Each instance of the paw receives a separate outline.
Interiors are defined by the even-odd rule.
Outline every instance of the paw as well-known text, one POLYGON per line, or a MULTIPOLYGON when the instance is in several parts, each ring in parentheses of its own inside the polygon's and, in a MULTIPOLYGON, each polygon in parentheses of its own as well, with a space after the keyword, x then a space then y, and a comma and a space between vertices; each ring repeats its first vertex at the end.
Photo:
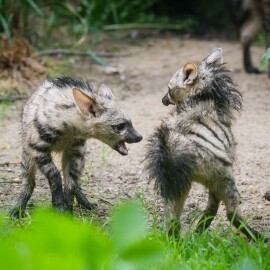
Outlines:
POLYGON ((82 202, 81 200, 80 203, 78 200, 78 204, 82 207, 88 210, 93 211, 98 211, 99 209, 98 204, 94 203, 90 203, 88 200, 87 202, 85 201, 82 202))
POLYGON ((65 203, 60 203, 58 204, 53 204, 54 209, 58 212, 62 213, 63 212, 70 212, 70 207, 65 203))
POLYGON ((97 212, 98 208, 98 205, 94 203, 90 203, 86 197, 83 193, 78 187, 76 190, 75 188, 75 194, 74 194, 77 201, 79 205, 91 211, 92 210, 96 210, 97 212))
POLYGON ((259 69, 251 66, 247 67, 245 67, 245 70, 247 73, 260 74, 260 73, 259 69))
POLYGON ((167 228, 168 236, 171 236, 176 238, 180 236, 181 229, 181 225, 179 221, 171 220, 169 224, 168 223, 167 228))
POLYGON ((20 219, 24 217, 25 216, 25 212, 22 208, 21 206, 16 206, 9 211, 9 216, 13 219, 20 219))

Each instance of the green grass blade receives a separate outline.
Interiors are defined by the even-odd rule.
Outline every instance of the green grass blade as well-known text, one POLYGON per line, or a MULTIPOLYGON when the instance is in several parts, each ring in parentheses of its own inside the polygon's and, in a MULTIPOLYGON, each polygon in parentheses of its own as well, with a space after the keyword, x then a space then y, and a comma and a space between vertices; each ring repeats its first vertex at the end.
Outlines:
POLYGON ((100 57, 96 55, 96 53, 91 50, 87 50, 87 54, 97 63, 103 66, 108 66, 109 64, 101 58, 100 57))
POLYGON ((268 48, 261 58, 260 61, 260 70, 262 70, 266 63, 270 58, 270 48, 268 48))
POLYGON ((44 15, 42 11, 33 0, 26 0, 29 4, 35 11, 38 15, 38 16, 43 17, 44 15))
POLYGON ((6 20, 0 12, 0 21, 4 30, 4 31, 6 34, 9 40, 11 37, 11 33, 9 27, 9 26, 6 20))

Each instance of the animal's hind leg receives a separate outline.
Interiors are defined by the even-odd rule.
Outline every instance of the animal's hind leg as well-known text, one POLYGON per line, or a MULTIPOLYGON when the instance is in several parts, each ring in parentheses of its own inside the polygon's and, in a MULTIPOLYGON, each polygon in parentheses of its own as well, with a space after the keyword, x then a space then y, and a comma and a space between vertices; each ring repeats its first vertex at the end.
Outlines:
POLYGON ((226 185, 223 190, 221 195, 226 207, 227 217, 232 224, 249 238, 253 238, 252 237, 249 232, 250 231, 257 239, 261 237, 260 233, 255 230, 249 226, 245 223, 241 213, 241 211, 239 207, 240 196, 235 184, 234 179, 229 178, 231 179, 224 179, 224 183, 226 183, 226 185))
MULTIPOLYGON (((270 2, 268 1, 262 1, 262 5, 263 13, 264 16, 263 17, 264 26, 266 34, 266 48, 269 48, 270 46, 270 2)), ((270 63, 268 60, 268 76, 270 79, 270 63)))
POLYGON ((208 202, 206 209, 205 209, 203 214, 197 225, 196 232, 201 232, 209 227, 212 221, 216 215, 219 207, 220 201, 215 194, 211 191, 209 191, 208 202))
POLYGON ((84 158, 85 154, 85 140, 81 140, 77 139, 73 144, 70 149, 67 149, 63 154, 62 163, 64 176, 64 180, 65 184, 64 189, 65 198, 68 205, 69 210, 72 211, 73 209, 74 196, 79 204, 87 209, 91 210, 97 207, 95 204, 91 204, 83 193, 81 189, 80 182, 80 178, 83 171, 85 162, 84 158))
POLYGON ((167 217, 166 218, 168 235, 170 235, 177 236, 180 232, 181 228, 180 217, 183 211, 184 205, 190 189, 190 185, 189 185, 181 192, 181 196, 171 199, 166 202, 166 213, 167 217))
POLYGON ((243 26, 240 32, 240 36, 243 52, 243 60, 245 71, 248 73, 259 73, 259 72, 258 68, 253 67, 252 64, 250 53, 250 47, 252 42, 262 27, 262 22, 260 17, 259 15, 257 16, 252 16, 243 26))
POLYGON ((18 217, 23 216, 26 208, 26 206, 33 192, 35 185, 35 180, 36 166, 33 161, 29 153, 25 151, 23 151, 21 168, 22 166, 22 178, 23 184, 21 192, 19 196, 19 198, 15 206, 11 209, 9 213, 11 217, 16 218, 20 218, 18 217))

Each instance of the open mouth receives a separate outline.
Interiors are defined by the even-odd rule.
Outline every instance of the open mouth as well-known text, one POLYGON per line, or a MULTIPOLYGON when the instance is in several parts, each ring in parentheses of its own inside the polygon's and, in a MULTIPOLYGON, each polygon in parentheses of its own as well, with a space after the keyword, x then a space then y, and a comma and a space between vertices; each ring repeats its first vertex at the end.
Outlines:
POLYGON ((128 155, 128 150, 127 148, 124 140, 123 140, 121 141, 120 141, 115 145, 114 150, 115 150, 121 154, 122 155, 128 155))

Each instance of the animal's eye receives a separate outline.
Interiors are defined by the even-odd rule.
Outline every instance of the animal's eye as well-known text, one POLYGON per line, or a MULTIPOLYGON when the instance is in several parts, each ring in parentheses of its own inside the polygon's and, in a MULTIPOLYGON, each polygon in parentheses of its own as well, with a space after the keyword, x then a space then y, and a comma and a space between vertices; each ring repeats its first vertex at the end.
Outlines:
POLYGON ((124 130, 126 126, 126 124, 125 123, 121 123, 117 125, 113 125, 112 128, 117 131, 120 132, 124 130))

